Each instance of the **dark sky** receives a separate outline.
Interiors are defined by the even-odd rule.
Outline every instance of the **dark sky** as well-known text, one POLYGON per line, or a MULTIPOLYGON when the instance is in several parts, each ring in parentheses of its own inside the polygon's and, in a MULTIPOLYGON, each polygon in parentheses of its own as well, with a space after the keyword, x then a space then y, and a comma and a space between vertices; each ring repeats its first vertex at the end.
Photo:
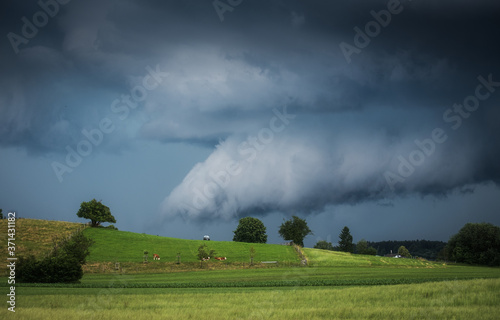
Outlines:
POLYGON ((247 0, 193 1, 9 1, 1 3, 0 32, 4 37, 0 44, 0 207, 25 217, 78 221, 75 214, 81 202, 97 197, 111 208, 120 229, 192 239, 208 234, 215 240, 231 240, 239 218, 251 215, 262 219, 267 226, 270 242, 281 242, 276 232, 283 219, 295 214, 306 219, 314 233, 304 243, 310 247, 319 239, 336 243, 342 226, 349 225, 355 240, 427 239, 446 240, 468 222, 500 223, 500 44, 500 3, 496 1, 251 1, 247 0))

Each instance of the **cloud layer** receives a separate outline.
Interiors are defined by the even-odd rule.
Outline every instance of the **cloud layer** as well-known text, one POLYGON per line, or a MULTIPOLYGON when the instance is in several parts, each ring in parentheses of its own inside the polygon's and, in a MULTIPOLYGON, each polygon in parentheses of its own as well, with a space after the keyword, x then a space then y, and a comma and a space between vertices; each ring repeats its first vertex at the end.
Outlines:
MULTIPOLYGON (((194 1, 177 2, 99 1, 71 2, 63 6, 16 54, 8 40, 3 41, 0 83, 0 146, 22 147, 34 154, 63 159, 68 146, 74 146, 84 138, 82 131, 97 127, 103 118, 110 118, 117 128, 95 152, 119 152, 144 139, 169 143, 177 142, 198 144, 215 149, 208 158, 195 166, 163 202, 162 211, 166 217, 181 216, 191 219, 233 218, 247 214, 277 211, 320 212, 328 205, 356 203, 396 197, 412 193, 443 195, 453 190, 489 181, 499 182, 499 140, 500 67, 498 61, 500 50, 495 43, 500 4, 493 1, 470 2, 432 1, 360 1, 338 4, 321 1, 288 1, 244 2, 225 14, 223 23, 210 2, 194 1), (111 107, 113 101, 127 95, 142 81, 150 66, 169 74, 156 89, 147 92, 147 98, 122 119, 111 107), (357 49, 348 58, 341 48, 343 42, 357 49), (379 17, 385 15, 385 26, 373 27, 379 17), (388 21, 387 14, 395 4, 398 8, 388 21), (477 98, 477 86, 482 84, 481 97, 477 98), (294 117, 281 119, 286 112, 294 117), (479 77, 490 83, 489 88, 479 77)), ((12 32, 22 35, 23 15, 30 20, 35 12, 42 10, 37 4, 7 3, 0 30, 5 34, 12 32)))

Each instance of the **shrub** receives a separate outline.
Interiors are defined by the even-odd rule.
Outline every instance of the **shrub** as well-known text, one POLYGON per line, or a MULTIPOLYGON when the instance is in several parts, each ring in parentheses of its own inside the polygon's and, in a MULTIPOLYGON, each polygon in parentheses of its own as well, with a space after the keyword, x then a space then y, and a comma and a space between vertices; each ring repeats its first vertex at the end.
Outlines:
POLYGON ((82 267, 89 252, 89 248, 94 241, 84 236, 82 232, 78 232, 77 234, 62 243, 59 250, 55 249, 46 257, 39 260, 32 255, 25 258, 21 256, 18 262, 17 274, 17 278, 20 282, 43 283, 74 282, 78 281, 83 275, 82 267))
POLYGON ((19 262, 19 266, 17 270, 17 278, 20 282, 43 283, 72 282, 78 281, 83 275, 83 271, 80 263, 73 257, 65 255, 61 255, 57 256, 48 256, 38 261, 33 255, 27 258, 20 258, 19 262))
POLYGON ((314 246, 314 248, 318 249, 329 250, 333 250, 334 248, 330 241, 328 242, 324 240, 320 240, 322 241, 318 241, 314 246))

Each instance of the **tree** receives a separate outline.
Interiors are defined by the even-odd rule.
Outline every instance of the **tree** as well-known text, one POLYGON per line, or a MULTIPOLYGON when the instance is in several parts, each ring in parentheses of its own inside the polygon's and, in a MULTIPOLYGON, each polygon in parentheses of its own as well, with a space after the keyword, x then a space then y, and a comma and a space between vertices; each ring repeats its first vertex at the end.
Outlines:
POLYGON ((346 225, 342 230, 339 236, 340 239, 338 247, 340 251, 353 253, 352 252, 354 251, 353 238, 348 227, 346 225))
POLYGON ((82 202, 79 210, 76 215, 81 218, 90 219, 91 221, 91 227, 97 227, 103 222, 117 223, 114 217, 111 213, 109 207, 104 205, 99 201, 93 199, 88 202, 82 202))
POLYGON ((369 255, 375 255, 377 254, 377 250, 374 248, 369 246, 367 241, 365 239, 361 239, 356 245, 356 250, 358 254, 369 255))
POLYGON ((449 260, 449 256, 448 247, 444 247, 437 255, 436 259, 440 261, 445 261, 445 262, 449 260))
POLYGON ((308 235, 313 234, 307 225, 306 221, 296 216, 292 216, 292 219, 283 222, 283 223, 280 227, 279 232, 280 236, 285 240, 292 240, 295 244, 303 246, 303 242, 304 238, 308 235))
POLYGON ((267 239, 266 228, 261 220, 251 217, 246 217, 239 220, 239 223, 234 233, 233 241, 239 242, 258 243, 266 243, 267 239))
POLYGON ((377 254, 377 249, 374 248, 369 246, 368 243, 369 242, 364 239, 360 239, 356 245, 356 252, 359 254, 364 254, 371 255, 373 256, 377 254))
POLYGON ((324 241, 326 240, 320 240, 322 241, 318 241, 314 246, 314 248, 319 249, 328 250, 332 250, 334 249, 332 243, 330 242, 324 241))
POLYGON ((62 251, 66 254, 74 258, 81 265, 86 264, 86 258, 90 253, 90 247, 96 242, 92 239, 88 238, 80 231, 72 236, 71 238, 63 242, 62 247, 62 251))
POLYGON ((471 264, 477 264, 493 266, 500 266, 500 229, 499 227, 489 223, 468 223, 463 226, 458 233, 451 237, 447 245, 447 251, 451 260, 471 264))
POLYGON ((377 249, 376 249, 373 247, 368 247, 364 254, 369 255, 375 255, 373 256, 377 255, 377 249))
POLYGON ((207 260, 214 255, 215 255, 215 250, 210 250, 206 244, 204 243, 199 246, 197 256, 200 261, 200 267, 204 266, 202 264, 203 261, 207 260))
POLYGON ((358 254, 365 254, 365 252, 368 248, 368 244, 366 240, 365 239, 361 239, 356 245, 356 250, 358 254))
POLYGON ((408 249, 404 246, 400 246, 398 250, 398 255, 399 255, 406 258, 410 258, 411 256, 411 255, 408 249))
POLYGON ((0 219, 3 219, 3 216, 2 209, 0 209, 0 219))

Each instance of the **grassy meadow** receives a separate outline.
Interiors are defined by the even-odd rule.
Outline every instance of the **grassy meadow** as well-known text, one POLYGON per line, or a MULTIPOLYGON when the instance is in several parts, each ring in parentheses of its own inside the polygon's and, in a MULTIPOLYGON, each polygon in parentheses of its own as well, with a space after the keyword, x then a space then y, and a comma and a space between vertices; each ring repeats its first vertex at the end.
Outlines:
MULTIPOLYGON (((49 319, 262 319, 497 319, 500 312, 500 268, 447 264, 415 259, 399 259, 360 255, 306 248, 301 249, 308 260, 308 266, 301 266, 295 250, 290 246, 178 239, 126 232, 102 228, 86 228, 84 233, 95 240, 83 277, 79 283, 61 284, 28 284, 16 283, 16 314, 7 311, 7 303, 0 310, 0 318, 49 319), (197 247, 204 242, 220 256, 226 256, 228 261, 205 261, 202 268, 196 258, 197 247), (254 246, 256 253, 253 266, 249 265, 249 246, 254 246), (148 263, 142 263, 144 250, 149 251, 150 259, 148 263), (152 261, 152 253, 159 253, 161 261, 152 261), (260 264, 261 261, 279 261, 277 265, 260 264), (181 264, 175 264, 177 252, 181 252, 181 264), (113 267, 117 261, 121 264, 119 270, 113 267)), ((39 220, 22 219, 24 230, 39 230, 40 242, 35 235, 18 237, 21 252, 49 252, 54 234, 60 234, 59 230, 73 229, 52 221, 41 228, 39 220)), ((6 277, 0 277, 0 289, 6 294, 9 290, 6 277)), ((74 223, 74 231, 82 225, 74 223)))
POLYGON ((91 263, 105 261, 130 262, 143 262, 143 250, 149 251, 149 261, 153 261, 153 254, 159 254, 160 261, 169 262, 177 262, 177 253, 181 253, 181 262, 197 262, 198 248, 200 244, 206 244, 210 249, 214 249, 216 256, 227 257, 227 262, 239 262, 250 263, 250 247, 255 247, 255 253, 254 261, 263 261, 300 262, 292 247, 286 246, 266 244, 257 244, 241 243, 229 241, 217 241, 187 240, 121 231, 102 228, 87 228, 84 232, 85 235, 95 240, 95 245, 91 249, 91 253, 87 260, 91 263))
POLYGON ((215 241, 189 240, 165 237, 99 228, 86 228, 83 234, 95 240, 95 244, 91 248, 84 271, 88 273, 98 273, 115 272, 116 263, 119 262, 120 272, 131 273, 142 273, 184 271, 197 270, 201 267, 208 269, 231 269, 250 265, 250 248, 254 246, 255 252, 254 261, 257 267, 271 267, 275 265, 261 265, 260 261, 277 261, 282 265, 298 265, 300 260, 292 247, 279 245, 239 243, 230 241, 215 241), (206 244, 209 249, 215 250, 215 256, 227 257, 225 261, 212 260, 201 264, 197 257, 199 244, 206 244), (143 263, 145 250, 149 252, 147 265, 143 263), (153 260, 153 254, 160 255, 160 260, 153 260), (177 264, 177 256, 180 252, 180 264, 177 264))

